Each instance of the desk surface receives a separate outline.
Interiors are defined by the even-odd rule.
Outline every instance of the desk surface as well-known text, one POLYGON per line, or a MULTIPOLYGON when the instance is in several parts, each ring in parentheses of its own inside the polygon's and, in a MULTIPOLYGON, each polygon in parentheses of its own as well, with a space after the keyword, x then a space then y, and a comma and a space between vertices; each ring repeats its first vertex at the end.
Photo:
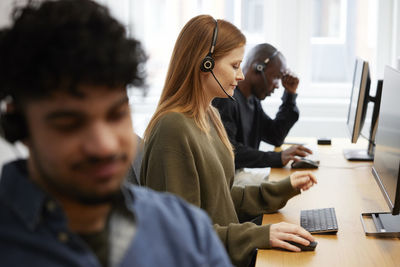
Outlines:
MULTIPOLYGON (((388 211, 388 207, 371 172, 372 162, 349 162, 343 157, 342 149, 356 147, 344 139, 332 139, 332 146, 318 146, 320 165, 319 169, 313 171, 317 177, 319 183, 309 190, 288 201, 287 205, 276 213, 263 215, 263 224, 272 223, 283 221, 299 224, 300 216, 300 210, 318 208, 335 207, 339 230, 337 235, 314 235, 318 244, 316 250, 312 252, 289 252, 278 250, 259 250, 256 262, 256 267, 271 266, 386 266, 400 266, 400 238, 380 238, 365 236, 360 217, 361 212, 375 212, 388 211)), ((279 180, 290 175, 293 171, 288 167, 280 169, 272 168, 269 180, 279 180)), ((373 225, 367 222, 368 229, 373 230, 373 225)), ((366 148, 366 144, 362 144, 360 148, 366 148)))

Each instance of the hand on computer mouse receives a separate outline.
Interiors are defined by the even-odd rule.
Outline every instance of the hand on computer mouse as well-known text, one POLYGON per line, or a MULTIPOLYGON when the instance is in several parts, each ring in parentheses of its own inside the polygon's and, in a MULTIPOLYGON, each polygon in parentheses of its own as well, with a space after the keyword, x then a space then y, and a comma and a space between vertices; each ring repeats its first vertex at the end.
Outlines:
POLYGON ((302 244, 292 241, 286 241, 292 245, 297 246, 302 251, 314 251, 318 243, 315 241, 308 243, 310 244, 306 246, 302 244))
POLYGON ((301 159, 297 159, 297 160, 292 162, 291 167, 293 169, 315 169, 319 167, 319 161, 314 161, 309 159, 303 158, 301 159))
POLYGON ((298 252, 302 250, 299 247, 289 243, 286 241, 290 241, 307 246, 312 242, 315 241, 314 237, 308 232, 303 228, 301 226, 284 222, 281 222, 276 224, 272 224, 270 227, 270 243, 271 247, 286 249, 286 250, 298 252))
POLYGON ((299 171, 295 172, 290 175, 290 179, 292 187, 296 189, 300 189, 304 191, 308 190, 310 188, 315 184, 317 183, 317 180, 315 176, 312 172, 308 171, 299 171))
POLYGON ((291 160, 297 161, 301 159, 295 156, 304 157, 305 157, 310 154, 312 154, 312 151, 309 149, 301 145, 294 145, 289 148, 282 151, 281 154, 281 160, 283 165, 285 165, 291 160))

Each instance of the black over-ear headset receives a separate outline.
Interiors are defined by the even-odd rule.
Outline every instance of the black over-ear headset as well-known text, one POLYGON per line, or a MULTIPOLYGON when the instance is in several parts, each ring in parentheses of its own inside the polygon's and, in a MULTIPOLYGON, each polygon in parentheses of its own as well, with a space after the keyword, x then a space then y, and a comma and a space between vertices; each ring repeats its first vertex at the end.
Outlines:
POLYGON ((223 91, 231 100, 236 101, 234 98, 227 93, 218 80, 213 72, 214 64, 215 66, 215 61, 212 55, 214 51, 217 39, 218 33, 218 23, 216 19, 215 21, 215 28, 214 28, 212 40, 211 45, 209 52, 206 56, 202 61, 200 66, 200 70, 203 72, 211 72, 212 75, 220 87, 223 91))
POLYGON ((18 110, 8 111, 8 105, 13 105, 12 100, 5 99, 0 101, 0 135, 6 140, 11 143, 15 143, 17 141, 24 139, 28 136, 28 132, 25 120, 22 114, 18 110))
POLYGON ((264 71, 267 65, 270 61, 272 59, 276 56, 278 55, 279 51, 277 50, 275 50, 271 56, 264 60, 264 62, 260 63, 256 63, 254 64, 254 68, 256 72, 261 74, 263 78, 265 86, 267 87, 268 85, 267 79, 265 74, 264 71))
POLYGON ((265 70, 266 66, 270 61, 272 59, 276 56, 278 55, 279 51, 277 50, 275 50, 271 56, 264 60, 264 62, 260 63, 258 63, 254 64, 254 68, 256 72, 263 72, 265 70))
POLYGON ((209 52, 204 59, 203 59, 200 67, 201 71, 205 72, 209 72, 213 70, 215 63, 214 59, 213 59, 212 55, 214 51, 217 39, 218 33, 218 24, 216 19, 215 21, 215 28, 214 28, 212 40, 211 45, 209 52))

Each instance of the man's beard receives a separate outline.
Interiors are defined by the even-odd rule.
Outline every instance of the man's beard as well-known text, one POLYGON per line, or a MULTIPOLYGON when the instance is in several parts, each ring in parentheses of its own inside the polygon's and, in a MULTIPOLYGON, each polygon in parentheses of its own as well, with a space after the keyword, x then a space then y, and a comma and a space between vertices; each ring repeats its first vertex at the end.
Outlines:
MULTIPOLYGON (((68 198, 77 202, 84 205, 98 205, 110 203, 114 201, 121 196, 121 188, 119 187, 112 191, 106 194, 98 194, 92 191, 92 192, 83 190, 76 184, 66 183, 62 180, 55 178, 45 169, 40 160, 37 153, 32 149, 30 153, 34 152, 33 159, 33 164, 35 165, 39 175, 41 179, 46 185, 46 186, 54 192, 64 197, 68 198)), ((116 155, 102 158, 92 157, 86 159, 82 161, 76 163, 72 165, 71 169, 78 171, 90 167, 103 164, 111 163, 117 161, 126 161, 128 157, 124 154, 120 155, 116 155)))

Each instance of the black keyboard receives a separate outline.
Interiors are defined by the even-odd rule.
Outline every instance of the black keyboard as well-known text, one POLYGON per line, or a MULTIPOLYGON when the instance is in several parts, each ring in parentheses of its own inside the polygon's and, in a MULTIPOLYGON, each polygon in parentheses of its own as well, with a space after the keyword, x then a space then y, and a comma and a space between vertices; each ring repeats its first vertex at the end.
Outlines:
POLYGON ((302 210, 300 216, 300 222, 301 226, 311 233, 337 233, 338 229, 337 221, 336 217, 335 208, 324 208, 322 209, 302 210))

